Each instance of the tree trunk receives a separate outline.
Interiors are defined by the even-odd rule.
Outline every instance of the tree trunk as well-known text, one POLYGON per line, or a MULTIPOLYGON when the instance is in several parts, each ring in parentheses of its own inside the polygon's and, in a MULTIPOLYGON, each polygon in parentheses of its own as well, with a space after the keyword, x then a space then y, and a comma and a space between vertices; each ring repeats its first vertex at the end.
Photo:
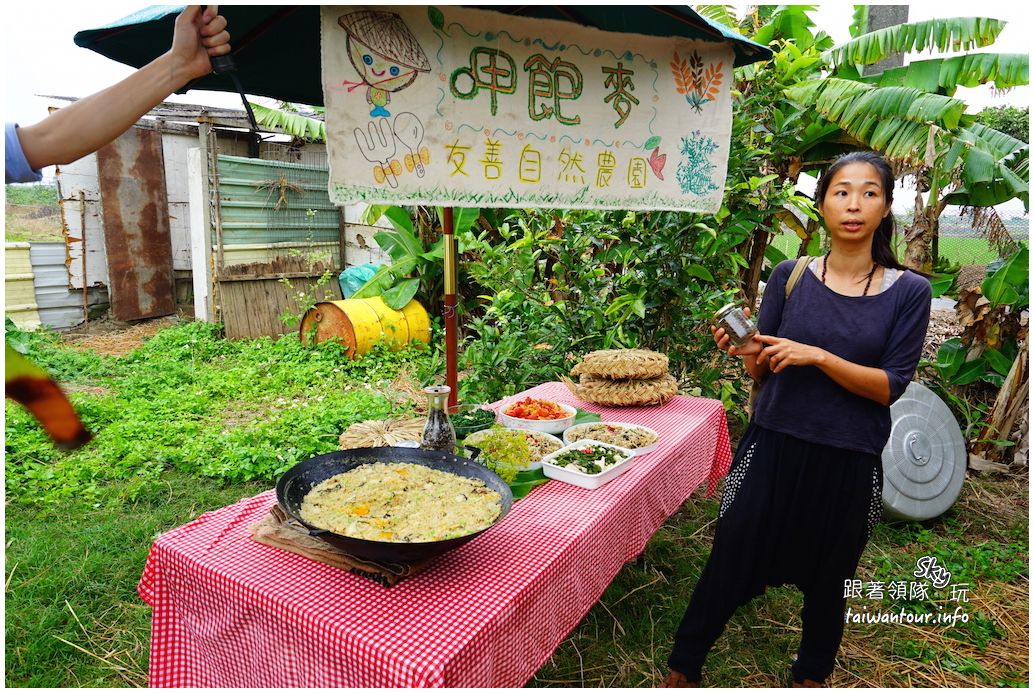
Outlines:
POLYGON ((908 267, 926 273, 930 273, 933 265, 931 254, 932 238, 936 234, 939 211, 937 204, 929 205, 924 203, 921 190, 922 184, 917 175, 917 189, 912 224, 905 229, 906 253, 903 263, 908 267))
MULTIPOLYGON (((876 30, 908 23, 909 5, 868 5, 868 22, 867 31, 871 32, 876 30)), ((903 54, 899 53, 890 56, 874 64, 864 66, 862 74, 866 76, 878 74, 886 70, 903 66, 903 54)))
POLYGON ((821 228, 821 224, 816 220, 809 219, 806 228, 807 238, 803 239, 800 244, 797 255, 798 258, 805 256, 814 236, 819 230, 821 228))
POLYGON ((1029 390, 1029 375, 1027 369, 1028 353, 1028 344, 1024 342, 1006 378, 987 419, 988 423, 981 433, 981 442, 974 444, 972 452, 986 459, 1001 460, 1005 452, 1004 446, 992 444, 992 440, 1008 440, 1011 434, 1022 406, 1027 401, 1029 390))
POLYGON ((758 286, 764 261, 764 256, 769 240, 769 233, 766 225, 758 225, 751 237, 750 252, 748 259, 748 267, 745 271, 742 283, 745 295, 744 305, 751 308, 753 313, 756 302, 758 286))

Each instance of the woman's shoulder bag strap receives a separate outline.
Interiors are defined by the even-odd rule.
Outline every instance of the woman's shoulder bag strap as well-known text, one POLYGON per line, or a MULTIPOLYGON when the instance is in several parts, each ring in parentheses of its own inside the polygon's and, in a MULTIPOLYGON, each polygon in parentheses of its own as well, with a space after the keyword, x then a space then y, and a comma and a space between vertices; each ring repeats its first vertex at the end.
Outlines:
POLYGON ((803 256, 798 259, 787 280, 784 295, 788 299, 792 291, 798 281, 806 270, 809 264, 815 258, 808 256, 803 256))

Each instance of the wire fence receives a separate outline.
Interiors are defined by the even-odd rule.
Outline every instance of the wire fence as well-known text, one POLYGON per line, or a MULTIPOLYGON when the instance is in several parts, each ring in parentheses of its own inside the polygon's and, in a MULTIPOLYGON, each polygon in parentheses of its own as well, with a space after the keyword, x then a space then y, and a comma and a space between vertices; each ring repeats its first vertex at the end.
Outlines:
MULTIPOLYGON (((970 218, 953 215, 942 215, 939 221, 937 250, 938 256, 947 259, 951 264, 968 265, 980 264, 986 265, 1000 258, 999 252, 995 249, 984 234, 973 228, 970 218)), ((1029 220, 1025 218, 1010 218, 1003 221, 1012 240, 1018 244, 1029 246, 1029 220)))
MULTIPOLYGON (((999 251, 990 241, 985 233, 973 227, 971 217, 946 213, 940 217, 936 249, 938 257, 953 265, 986 265, 1002 258, 999 251)), ((1029 218, 1016 216, 1001 219, 1010 237, 1015 243, 1029 247, 1029 218)), ((773 245, 788 257, 796 257, 801 243, 799 237, 792 232, 787 232, 773 240, 773 245)), ((910 218, 896 215, 897 228, 899 232, 895 237, 897 256, 902 259, 905 254, 905 241, 901 230, 911 222, 910 218)))

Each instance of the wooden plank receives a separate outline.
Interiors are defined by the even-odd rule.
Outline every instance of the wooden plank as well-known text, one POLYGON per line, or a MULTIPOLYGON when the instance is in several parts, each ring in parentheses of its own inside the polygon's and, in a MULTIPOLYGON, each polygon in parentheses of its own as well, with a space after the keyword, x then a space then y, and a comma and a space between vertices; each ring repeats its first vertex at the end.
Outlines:
POLYGON ((337 265, 338 269, 346 267, 347 241, 347 228, 346 217, 344 208, 339 208, 339 219, 338 260, 337 265))
POLYGON ((272 313, 276 308, 276 299, 267 280, 255 285, 244 285, 244 290, 257 300, 250 302, 249 313, 257 322, 257 331, 264 336, 272 336, 274 331, 272 313))
POLYGON ((279 281, 269 281, 270 291, 276 296, 275 305, 275 310, 272 316, 273 330, 276 337, 281 336, 290 332, 289 326, 280 319, 280 315, 289 310, 293 311, 292 306, 293 302, 291 298, 289 290, 279 281))
POLYGON ((249 337, 246 306, 244 303, 241 288, 233 285, 221 286, 220 291, 224 303, 221 307, 226 335, 230 339, 237 339, 249 337))
POLYGON ((279 301, 276 290, 277 286, 276 282, 267 280, 262 282, 262 298, 264 299, 262 304, 263 332, 267 336, 274 337, 280 333, 279 328, 280 321, 276 318, 279 301))
POLYGON ((246 276, 242 275, 227 275, 221 280, 226 283, 233 282, 264 281, 278 281, 283 278, 293 279, 310 278, 313 276, 311 272, 306 271, 304 272, 288 272, 268 274, 250 275, 246 276))

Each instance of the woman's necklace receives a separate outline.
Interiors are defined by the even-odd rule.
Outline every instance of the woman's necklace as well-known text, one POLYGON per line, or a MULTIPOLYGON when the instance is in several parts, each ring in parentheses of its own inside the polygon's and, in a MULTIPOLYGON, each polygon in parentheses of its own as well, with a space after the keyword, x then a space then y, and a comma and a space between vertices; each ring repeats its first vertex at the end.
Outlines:
MULTIPOLYGON (((874 262, 872 269, 868 275, 867 281, 863 290, 862 296, 866 296, 878 265, 874 262)), ((829 253, 824 257, 821 280, 825 286, 826 283, 826 275, 828 263, 828 259, 829 253)))

